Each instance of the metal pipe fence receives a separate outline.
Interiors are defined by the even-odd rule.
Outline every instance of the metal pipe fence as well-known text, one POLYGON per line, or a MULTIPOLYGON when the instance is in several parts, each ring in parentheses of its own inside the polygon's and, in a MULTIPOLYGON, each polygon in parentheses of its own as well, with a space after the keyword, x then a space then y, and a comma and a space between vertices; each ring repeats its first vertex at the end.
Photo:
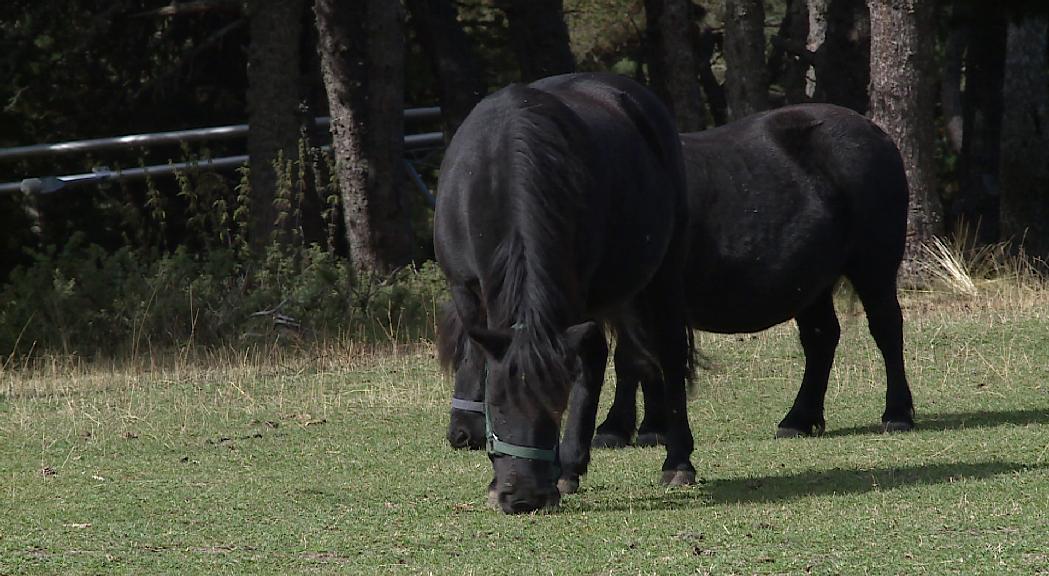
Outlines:
MULTIPOLYGON (((155 133, 149 133, 48 144, 42 144, 0 149, 0 161, 139 147, 187 142, 223 140, 245 137, 250 129, 247 124, 234 125, 155 133)), ((88 173, 28 178, 18 181, 0 183, 0 193, 22 192, 29 194, 45 194, 73 186, 111 181, 132 181, 154 176, 165 176, 180 171, 197 168, 204 168, 216 170, 234 168, 245 164, 248 160, 247 154, 225 157, 117 170, 100 167, 88 173)), ((443 132, 404 135, 404 145, 406 152, 440 147, 443 143, 443 132)), ((440 107, 405 109, 404 114, 405 121, 421 121, 440 119, 440 107)), ((315 118, 315 127, 320 128, 330 127, 330 117, 315 118)))

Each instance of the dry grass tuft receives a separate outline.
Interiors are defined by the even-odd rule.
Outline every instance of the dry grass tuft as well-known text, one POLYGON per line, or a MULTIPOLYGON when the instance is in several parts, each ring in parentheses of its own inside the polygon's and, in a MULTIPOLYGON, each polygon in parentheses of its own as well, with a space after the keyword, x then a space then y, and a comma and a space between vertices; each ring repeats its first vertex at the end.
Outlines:
POLYGON ((976 296, 978 291, 963 255, 949 247, 941 238, 934 238, 931 243, 921 245, 923 258, 919 263, 919 269, 927 274, 952 292, 969 296, 976 296))

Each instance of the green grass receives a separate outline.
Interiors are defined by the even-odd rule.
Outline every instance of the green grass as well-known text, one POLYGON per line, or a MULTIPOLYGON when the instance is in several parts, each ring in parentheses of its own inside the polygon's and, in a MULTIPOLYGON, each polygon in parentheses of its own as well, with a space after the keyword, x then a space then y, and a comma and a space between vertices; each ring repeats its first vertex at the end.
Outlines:
POLYGON ((690 406, 700 484, 670 491, 658 484, 662 448, 597 452, 581 490, 554 513, 509 517, 484 506, 491 465, 481 452, 452 452, 443 441, 450 382, 438 373, 429 344, 385 352, 345 347, 268 354, 186 353, 155 364, 71 366, 61 361, 3 372, 0 388, 0 574, 41 573, 657 574, 1047 574, 1049 565, 1049 296, 1039 291, 976 299, 911 294, 906 301, 908 370, 917 403, 920 431, 888 436, 875 433, 884 391, 881 361, 861 313, 848 313, 827 399, 828 433, 820 439, 772 440, 773 429, 793 399, 801 373, 801 350, 789 324, 755 336, 700 336, 712 369, 701 374, 690 406))

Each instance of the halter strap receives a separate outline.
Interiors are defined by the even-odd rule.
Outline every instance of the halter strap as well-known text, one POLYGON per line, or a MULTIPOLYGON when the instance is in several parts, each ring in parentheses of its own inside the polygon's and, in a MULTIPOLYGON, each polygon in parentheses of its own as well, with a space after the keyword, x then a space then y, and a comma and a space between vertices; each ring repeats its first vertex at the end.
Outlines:
MULTIPOLYGON (((487 401, 488 395, 487 387, 488 383, 488 370, 486 365, 484 377, 484 384, 485 400, 482 404, 483 412, 485 416, 487 452, 491 455, 504 455, 518 458, 550 462, 554 464, 554 475, 555 479, 560 476, 559 453, 559 443, 556 443, 554 449, 544 449, 512 444, 499 439, 493 428, 487 401)), ((453 406, 456 399, 453 398, 453 406)))
POLYGON ((557 464, 559 461, 559 451, 557 446, 553 449, 543 449, 512 444, 503 441, 499 439, 492 429, 491 420, 488 410, 485 410, 487 448, 488 454, 500 454, 519 458, 551 462, 557 464))
POLYGON ((454 409, 470 412, 479 413, 485 413, 485 403, 483 402, 465 400, 453 396, 451 400, 451 407, 454 409))

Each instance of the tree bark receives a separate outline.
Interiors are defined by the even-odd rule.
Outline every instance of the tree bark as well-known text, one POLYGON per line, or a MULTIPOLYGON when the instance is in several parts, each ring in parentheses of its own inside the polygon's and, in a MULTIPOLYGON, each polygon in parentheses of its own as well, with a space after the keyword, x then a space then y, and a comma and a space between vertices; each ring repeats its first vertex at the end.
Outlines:
POLYGON ((575 60, 570 48, 570 39, 564 17, 563 0, 496 0, 496 6, 503 10, 507 17, 509 26, 510 41, 520 66, 522 81, 529 82, 545 77, 575 71, 575 60))
MULTIPOLYGON (((814 62, 816 81, 814 100, 832 103, 850 108, 862 114, 866 113, 869 102, 868 87, 870 81, 871 43, 870 17, 865 0, 831 0, 826 8, 824 39, 816 53, 814 62)), ((935 29, 920 32, 935 35, 935 29)))
POLYGON ((940 100, 947 142, 952 152, 957 154, 962 150, 964 122, 963 117, 962 81, 964 65, 964 58, 970 35, 969 20, 962 12, 963 8, 959 5, 955 5, 948 18, 948 32, 944 50, 942 77, 940 91, 940 100))
POLYGON ((810 65, 810 60, 804 49, 808 39, 809 25, 808 6, 805 0, 786 0, 786 10, 776 34, 773 39, 768 61, 768 77, 771 83, 778 83, 783 90, 783 103, 788 104, 800 103, 807 100, 806 87, 806 75, 810 65))
POLYGON ((1022 242, 1026 253, 1049 262, 1049 63, 1046 51, 1049 44, 1049 16, 1031 13, 1009 22, 1004 73, 1004 101, 1001 132, 1001 225, 1003 238, 1022 242))
MULTIPOLYGON (((816 54, 825 40, 827 29, 827 13, 831 0, 807 0, 808 24, 808 30, 807 49, 810 54, 816 54)), ((815 96, 816 83, 814 74, 807 74, 806 79, 806 92, 809 97, 815 96)))
POLYGON ((646 0, 646 42, 648 57, 650 84, 671 110, 675 117, 680 131, 687 132, 702 130, 706 125, 699 80, 699 74, 690 30, 695 26, 690 0, 646 0))
POLYGON ((727 101, 723 85, 719 82, 712 69, 712 63, 715 52, 724 37, 714 32, 706 23, 707 9, 700 5, 694 4, 694 15, 692 19, 691 33, 694 58, 699 76, 700 84, 705 95, 710 115, 715 125, 724 125, 727 121, 727 101))
POLYGON ((912 276, 917 271, 914 263, 923 243, 942 233, 942 210, 936 186, 934 156, 935 152, 933 112, 934 98, 932 82, 933 47, 935 36, 932 19, 933 3, 923 0, 869 0, 871 36, 871 59, 870 118, 888 133, 900 149, 910 186, 910 198, 904 272, 905 276, 912 276))
POLYGON ((413 243, 401 183, 403 176, 404 43, 403 16, 400 2, 385 0, 360 0, 349 2, 334 0, 316 0, 315 5, 322 68, 328 97, 337 174, 342 199, 348 245, 353 266, 359 281, 385 275, 410 260, 413 243))
POLYGON ((446 138, 451 138, 455 131, 486 91, 480 65, 467 37, 457 18, 458 13, 456 5, 450 0, 407 0, 406 4, 410 13, 414 30, 424 50, 428 56, 438 84, 446 138))
MULTIPOLYGON (((248 91, 247 98, 249 121, 247 149, 250 160, 251 206, 250 244, 257 253, 273 240, 280 214, 274 204, 278 187, 278 174, 273 165, 282 151, 285 159, 296 158, 300 124, 297 111, 300 100, 300 41, 304 0, 249 0, 247 7, 250 20, 250 42, 248 66, 248 91)), ((298 227, 299 223, 284 213, 280 227, 285 231, 298 227)))
POLYGON ((959 192, 951 208, 951 217, 955 224, 962 221, 976 228, 977 240, 983 243, 995 242, 1000 238, 998 183, 1002 112, 1002 92, 1007 30, 1005 15, 1001 7, 993 3, 974 8, 966 16, 970 32, 965 58, 965 87, 962 97, 962 147, 959 160, 959 192))
POLYGON ((726 66, 726 91, 730 119, 738 119, 768 108, 768 81, 765 60, 764 7, 762 0, 725 0, 725 26, 724 55, 726 66))

